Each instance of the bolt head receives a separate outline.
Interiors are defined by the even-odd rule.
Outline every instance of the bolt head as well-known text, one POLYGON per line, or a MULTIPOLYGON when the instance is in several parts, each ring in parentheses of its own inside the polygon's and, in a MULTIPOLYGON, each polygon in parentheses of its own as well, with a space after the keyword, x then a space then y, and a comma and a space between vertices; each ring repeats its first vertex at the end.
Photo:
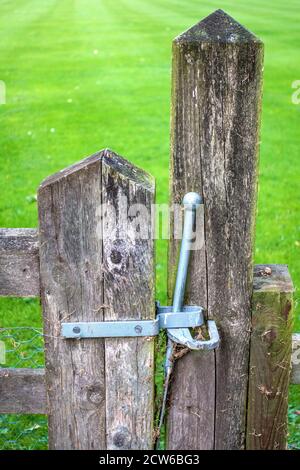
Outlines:
POLYGON ((82 331, 81 330, 80 327, 76 326, 73 328, 73 333, 78 334, 82 331))
POLYGON ((142 330, 142 326, 138 325, 135 326, 135 331, 137 334, 141 334, 143 329, 142 330))

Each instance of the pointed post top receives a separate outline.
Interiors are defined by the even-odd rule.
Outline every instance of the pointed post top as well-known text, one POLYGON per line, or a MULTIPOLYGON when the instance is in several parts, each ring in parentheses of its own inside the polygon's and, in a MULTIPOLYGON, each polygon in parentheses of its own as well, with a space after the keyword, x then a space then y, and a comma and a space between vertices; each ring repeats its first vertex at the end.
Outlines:
POLYGON ((237 43, 262 42, 257 37, 234 19, 222 10, 218 9, 195 25, 175 38, 174 42, 181 43, 204 43, 202 42, 211 43, 237 43))
POLYGON ((83 173, 94 164, 101 163, 112 168, 119 176, 130 180, 135 184, 143 187, 153 193, 155 192, 155 184, 154 179, 150 174, 134 165, 116 153, 109 149, 104 149, 52 175, 46 178, 41 184, 38 191, 45 189, 44 188, 67 178, 75 174, 83 173))

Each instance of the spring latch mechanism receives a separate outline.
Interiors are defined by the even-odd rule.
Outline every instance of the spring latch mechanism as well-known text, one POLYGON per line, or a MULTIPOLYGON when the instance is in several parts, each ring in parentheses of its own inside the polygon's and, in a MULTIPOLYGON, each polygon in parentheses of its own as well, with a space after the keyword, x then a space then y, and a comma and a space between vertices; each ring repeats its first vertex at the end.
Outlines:
MULTIPOLYGON (((176 279, 173 301, 172 312, 174 314, 183 310, 184 297, 189 263, 193 240, 194 229, 196 218, 196 211, 202 203, 202 199, 200 195, 194 192, 190 192, 185 195, 183 199, 184 213, 184 220, 183 233, 176 279)), ((175 344, 181 344, 192 350, 210 350, 218 347, 220 341, 218 331, 214 321, 208 319, 207 325, 209 336, 209 340, 201 340, 193 338, 188 328, 167 329, 168 338, 164 370, 165 375, 163 399, 160 414, 157 434, 158 438, 164 421, 169 384, 173 368, 173 360, 175 344)))

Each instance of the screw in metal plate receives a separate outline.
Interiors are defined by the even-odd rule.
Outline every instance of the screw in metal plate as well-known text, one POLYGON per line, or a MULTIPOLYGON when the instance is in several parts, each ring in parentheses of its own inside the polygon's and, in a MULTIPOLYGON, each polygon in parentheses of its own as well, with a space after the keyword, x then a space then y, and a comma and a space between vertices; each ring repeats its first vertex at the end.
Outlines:
POLYGON ((76 326, 73 328, 73 333, 78 334, 79 334, 81 330, 80 327, 76 326))
POLYGON ((141 334, 142 332, 142 327, 140 325, 136 325, 138 326, 135 326, 135 331, 137 334, 141 334))

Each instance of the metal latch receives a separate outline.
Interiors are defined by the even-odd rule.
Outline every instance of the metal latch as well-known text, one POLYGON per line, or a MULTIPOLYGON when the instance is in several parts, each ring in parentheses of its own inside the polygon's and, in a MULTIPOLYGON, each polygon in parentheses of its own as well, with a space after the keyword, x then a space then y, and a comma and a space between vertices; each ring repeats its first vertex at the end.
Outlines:
MULTIPOLYGON (((180 251, 173 301, 173 311, 172 315, 176 315, 176 312, 181 311, 183 303, 187 278, 188 268, 191 250, 193 241, 194 229, 196 221, 196 212, 202 203, 202 197, 193 191, 185 195, 183 199, 184 211, 184 219, 183 234, 180 251)), ((168 329, 168 338, 164 368, 165 370, 165 377, 163 398, 161 406, 158 427, 156 446, 157 448, 159 442, 158 438, 164 421, 168 392, 169 385, 174 363, 174 353, 176 344, 180 344, 185 346, 190 349, 194 350, 213 349, 218 347, 219 343, 219 336, 215 321, 208 321, 207 323, 210 339, 206 341, 195 339, 192 337, 188 328, 181 328, 173 330, 168 329)))
POLYGON ((156 308, 157 313, 156 318, 152 320, 109 321, 97 322, 78 322, 62 323, 61 328, 62 337, 78 339, 84 338, 127 337, 147 337, 155 336, 159 334, 160 329, 166 329, 170 331, 181 329, 194 328, 203 325, 204 321, 202 308, 195 306, 184 306, 180 312, 173 314, 173 307, 161 307, 158 302, 156 308))
POLYGON ((186 316, 191 316, 194 311, 201 311, 201 323, 187 326, 175 326, 175 321, 173 326, 168 326, 171 318, 175 319, 178 313, 174 312, 173 306, 169 307, 160 306, 157 302, 157 310, 159 316, 166 315, 169 322, 160 328, 167 328, 168 338, 175 343, 183 345, 192 350, 209 350, 217 348, 219 344, 219 334, 215 322, 210 320, 206 321, 209 339, 205 340, 194 339, 191 334, 189 328, 193 328, 205 325, 205 322, 203 314, 203 308, 198 306, 184 306, 182 309, 186 316))
MULTIPOLYGON (((192 248, 194 231, 196 220, 196 213, 202 203, 202 197, 193 191, 185 195, 183 199, 184 212, 184 220, 183 233, 176 279, 173 301, 173 315, 182 309, 186 284, 190 256, 192 248)), ((213 349, 218 347, 220 341, 218 331, 214 321, 209 320, 207 324, 209 336, 209 340, 204 340, 194 339, 191 334, 188 328, 181 328, 174 330, 168 330, 168 341, 165 366, 166 374, 171 373, 172 365, 171 357, 173 353, 173 347, 174 343, 183 345, 193 350, 213 349)))
POLYGON ((189 328, 201 327, 204 323, 203 308, 198 306, 183 306, 183 301, 187 275, 192 239, 193 229, 195 222, 197 208, 202 202, 201 197, 196 193, 187 193, 183 201, 185 212, 183 234, 173 302, 173 306, 161 307, 158 301, 156 304, 156 318, 152 320, 106 321, 98 322, 78 322, 62 323, 61 328, 61 335, 65 338, 75 339, 88 338, 147 337, 155 336, 159 334, 160 329, 167 329, 168 337, 168 343, 165 366, 166 374, 170 373, 172 368, 172 363, 171 359, 174 343, 180 344, 185 346, 192 350, 209 350, 218 347, 219 343, 219 336, 215 322, 210 320, 207 323, 209 339, 205 340, 194 339, 191 334, 189 328))

